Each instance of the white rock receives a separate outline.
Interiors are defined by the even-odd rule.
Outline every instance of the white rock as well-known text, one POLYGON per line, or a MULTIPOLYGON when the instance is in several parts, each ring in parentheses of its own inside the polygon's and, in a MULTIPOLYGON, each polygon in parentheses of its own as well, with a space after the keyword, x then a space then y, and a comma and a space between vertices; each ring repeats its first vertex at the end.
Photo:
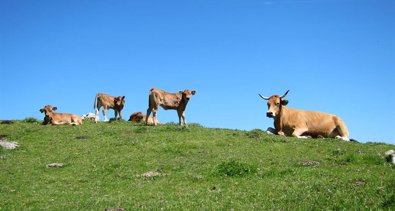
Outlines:
POLYGON ((7 142, 9 141, 0 140, 0 146, 1 146, 6 149, 16 149, 14 148, 18 147, 18 143, 16 142, 7 142))

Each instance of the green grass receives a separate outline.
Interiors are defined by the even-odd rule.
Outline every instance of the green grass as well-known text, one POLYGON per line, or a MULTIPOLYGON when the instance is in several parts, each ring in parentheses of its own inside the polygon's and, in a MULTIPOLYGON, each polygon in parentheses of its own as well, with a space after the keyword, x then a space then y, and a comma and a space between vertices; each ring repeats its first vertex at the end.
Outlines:
POLYGON ((395 167, 385 162, 384 152, 395 147, 394 145, 369 143, 364 144, 327 139, 310 139, 302 140, 268 135, 259 129, 247 131, 207 128, 192 123, 187 129, 174 124, 166 124, 155 127, 123 122, 102 123, 98 124, 86 122, 81 126, 63 126, 41 125, 29 119, 29 121, 17 121, 11 125, 0 125, 0 135, 6 136, 8 140, 19 142, 19 147, 13 151, 0 148, 0 210, 103 210, 107 208, 124 208, 128 210, 255 210, 357 210, 372 209, 395 210, 395 167), (48 168, 47 163, 64 163, 64 168, 48 168), (143 174, 150 171, 160 173, 154 177, 144 177, 143 174), (302 165, 306 161, 316 161, 319 165, 302 165))

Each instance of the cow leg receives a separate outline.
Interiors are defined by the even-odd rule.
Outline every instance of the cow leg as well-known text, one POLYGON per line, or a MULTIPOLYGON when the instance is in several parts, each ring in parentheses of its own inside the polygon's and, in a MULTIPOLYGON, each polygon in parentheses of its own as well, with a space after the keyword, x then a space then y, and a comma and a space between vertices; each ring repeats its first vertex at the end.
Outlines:
POLYGON ((157 125, 156 121, 157 123, 156 118, 157 110, 159 109, 155 108, 152 110, 153 114, 153 122, 155 127, 157 125))
POLYGON ((119 120, 117 119, 118 113, 118 112, 119 111, 115 110, 114 111, 115 120, 119 120))
POLYGON ((189 127, 188 126, 186 122, 185 113, 183 110, 182 115, 182 117, 185 127, 189 127))
POLYGON ((122 120, 123 119, 122 115, 122 111, 119 111, 119 117, 120 115, 119 120, 122 120))
POLYGON ((339 139, 346 141, 350 141, 349 137, 349 133, 347 128, 343 121, 339 118, 337 117, 335 120, 336 126, 337 124, 336 130, 338 134, 339 135, 335 136, 338 140, 339 139))
POLYGON ((303 136, 301 135, 309 130, 305 128, 297 128, 299 129, 295 129, 292 134, 293 137, 302 138, 310 138, 307 136, 303 136))
POLYGON ((149 107, 147 110, 147 112, 145 118, 145 124, 148 125, 148 119, 151 113, 153 108, 149 107))
POLYGON ((185 119, 185 115, 184 111, 177 111, 179 119, 179 124, 182 126, 184 122, 184 124, 187 128, 187 125, 185 119))
POLYGON ((102 110, 104 118, 104 121, 108 121, 108 120, 106 116, 106 112, 107 108, 106 106, 103 106, 103 110, 102 110))
POLYGON ((99 108, 96 108, 95 111, 95 121, 94 119, 95 123, 100 122, 99 115, 99 108))
POLYGON ((277 133, 275 129, 271 127, 268 127, 266 131, 267 134, 273 135, 277 133))

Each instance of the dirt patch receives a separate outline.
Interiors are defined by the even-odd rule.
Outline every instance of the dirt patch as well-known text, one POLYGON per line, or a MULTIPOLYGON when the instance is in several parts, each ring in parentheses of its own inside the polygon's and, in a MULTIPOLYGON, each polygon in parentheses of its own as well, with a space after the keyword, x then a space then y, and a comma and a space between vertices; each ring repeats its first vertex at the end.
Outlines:
POLYGON ((76 136, 75 138, 80 140, 91 139, 91 137, 86 135, 82 135, 80 136, 76 136))

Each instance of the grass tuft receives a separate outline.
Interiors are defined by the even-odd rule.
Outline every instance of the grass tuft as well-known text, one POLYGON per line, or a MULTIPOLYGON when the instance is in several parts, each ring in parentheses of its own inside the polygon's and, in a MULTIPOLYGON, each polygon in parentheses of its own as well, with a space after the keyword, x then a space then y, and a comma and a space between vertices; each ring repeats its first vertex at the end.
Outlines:
POLYGON ((28 117, 23 120, 22 121, 26 123, 41 124, 42 122, 42 121, 32 117, 28 117))
POLYGON ((239 177, 254 173, 256 173, 257 169, 258 168, 253 165, 249 164, 240 162, 235 160, 232 160, 228 161, 224 161, 219 164, 216 168, 216 173, 219 175, 224 176, 228 176, 232 177, 236 176, 239 177))

